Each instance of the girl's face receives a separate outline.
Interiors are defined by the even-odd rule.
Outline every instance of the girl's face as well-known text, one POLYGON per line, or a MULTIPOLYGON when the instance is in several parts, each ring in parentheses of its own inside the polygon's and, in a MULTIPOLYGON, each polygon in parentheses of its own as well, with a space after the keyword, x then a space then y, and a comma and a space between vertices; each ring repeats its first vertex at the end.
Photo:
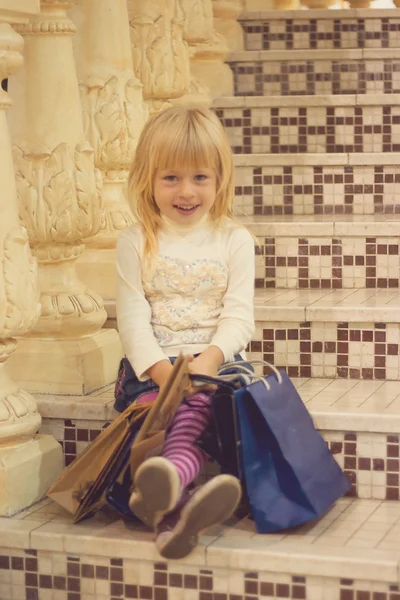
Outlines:
POLYGON ((215 171, 211 169, 206 168, 194 170, 169 170, 157 171, 154 180, 154 198, 161 214, 177 224, 181 224, 194 225, 201 220, 204 215, 208 214, 214 204, 216 196, 216 187, 217 183, 215 171))

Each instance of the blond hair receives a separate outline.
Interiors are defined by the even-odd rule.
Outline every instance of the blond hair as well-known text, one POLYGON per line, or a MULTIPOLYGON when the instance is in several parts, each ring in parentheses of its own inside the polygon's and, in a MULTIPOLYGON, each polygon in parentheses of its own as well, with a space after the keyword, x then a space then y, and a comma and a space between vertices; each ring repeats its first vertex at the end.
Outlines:
POLYGON ((155 202, 153 193, 155 175, 158 170, 193 169, 211 168, 216 173, 216 199, 209 213, 212 221, 218 226, 224 217, 233 218, 234 176, 233 158, 229 142, 221 123, 216 115, 211 110, 196 108, 169 108, 150 117, 146 123, 140 136, 129 177, 129 201, 135 217, 143 226, 146 236, 144 256, 152 262, 158 250, 157 233, 161 221, 160 212, 155 202))

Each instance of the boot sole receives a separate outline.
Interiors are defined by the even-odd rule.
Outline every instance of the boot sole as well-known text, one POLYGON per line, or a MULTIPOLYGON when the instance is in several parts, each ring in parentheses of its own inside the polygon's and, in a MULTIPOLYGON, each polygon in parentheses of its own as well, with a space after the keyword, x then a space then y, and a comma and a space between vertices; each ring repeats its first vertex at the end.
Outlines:
POLYGON ((199 535, 202 530, 222 522, 229 518, 235 511, 240 501, 241 495, 241 486, 237 479, 229 475, 221 475, 214 478, 202 486, 182 510, 181 517, 177 525, 171 532, 165 543, 156 541, 157 548, 162 557, 169 559, 181 559, 188 555, 197 544, 199 535))
POLYGON ((164 515, 175 507, 179 497, 180 489, 180 480, 177 472, 171 463, 162 457, 154 457, 144 462, 139 468, 136 473, 134 483, 134 491, 131 496, 129 502, 129 507, 133 514, 147 525, 154 528, 164 515))

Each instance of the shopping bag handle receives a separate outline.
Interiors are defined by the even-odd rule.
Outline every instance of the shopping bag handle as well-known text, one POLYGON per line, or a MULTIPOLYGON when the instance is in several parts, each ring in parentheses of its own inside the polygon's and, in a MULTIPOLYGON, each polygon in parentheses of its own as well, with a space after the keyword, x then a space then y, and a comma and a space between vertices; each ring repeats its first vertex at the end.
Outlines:
POLYGON ((283 382, 281 373, 274 366, 267 362, 262 360, 254 360, 250 361, 233 361, 225 364, 221 367, 217 376, 213 377, 202 375, 190 375, 191 381, 221 385, 222 382, 233 389, 237 389, 233 382, 239 378, 243 379, 246 385, 260 381, 264 384, 268 391, 270 389, 270 385, 265 377, 256 374, 245 364, 268 366, 273 371, 277 378, 279 384, 283 382), (234 368, 241 371, 238 373, 224 374, 224 371, 228 370, 234 368))
POLYGON ((244 366, 248 364, 256 366, 257 365, 270 367, 269 368, 273 371, 277 378, 279 384, 281 384, 283 380, 281 374, 275 366, 268 362, 260 359, 256 359, 249 361, 234 361, 223 364, 219 371, 222 376, 224 371, 231 368, 240 369, 245 373, 250 375, 253 379, 257 380, 261 379, 265 381, 265 379, 261 376, 256 375, 253 371, 246 366, 244 366))

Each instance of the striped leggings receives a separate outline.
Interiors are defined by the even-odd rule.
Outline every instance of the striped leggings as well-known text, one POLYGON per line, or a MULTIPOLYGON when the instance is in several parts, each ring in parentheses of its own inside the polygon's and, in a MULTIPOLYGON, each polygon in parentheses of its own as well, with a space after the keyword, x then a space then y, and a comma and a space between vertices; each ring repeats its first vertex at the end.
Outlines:
POLYGON ((177 469, 181 482, 183 490, 194 480, 203 469, 208 459, 207 455, 195 444, 209 423, 211 416, 211 396, 203 393, 196 393, 180 405, 168 430, 162 452, 162 456, 171 461, 177 469))

